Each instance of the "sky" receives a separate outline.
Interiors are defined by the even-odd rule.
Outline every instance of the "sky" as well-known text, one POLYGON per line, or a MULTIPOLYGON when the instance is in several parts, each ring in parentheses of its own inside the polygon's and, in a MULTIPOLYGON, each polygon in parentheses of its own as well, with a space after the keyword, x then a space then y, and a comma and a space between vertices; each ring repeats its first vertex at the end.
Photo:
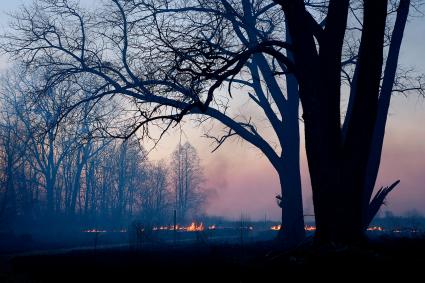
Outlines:
MULTIPOLYGON (((240 140, 232 140, 223 145, 218 151, 211 153, 213 146, 210 140, 202 138, 203 130, 188 122, 183 125, 181 134, 180 129, 173 129, 164 137, 156 148, 151 151, 150 158, 154 160, 166 159, 179 143, 180 134, 183 142, 187 140, 196 147, 201 159, 207 181, 205 185, 211 193, 207 207, 208 214, 236 219, 243 214, 248 216, 252 219, 269 219, 278 220, 280 216, 280 210, 276 204, 275 197, 280 191, 279 180, 273 169, 265 157, 254 147, 240 140)), ((389 185, 399 178, 401 181, 400 185, 390 194, 382 211, 391 211, 396 214, 408 214, 418 212, 425 215, 425 128, 423 124, 425 120, 425 99, 414 94, 407 97, 399 95, 393 97, 387 127, 380 172, 377 180, 376 187, 389 185)), ((405 67, 412 67, 425 74, 425 17, 416 16, 411 19, 407 26, 400 56, 400 64, 405 67)), ((312 214, 311 188, 309 182, 303 143, 301 156, 302 166, 303 195, 305 214, 312 214)), ((23 2, 30 1, 8 0, 0 0, 0 26, 5 27, 8 20, 5 12, 15 9, 23 2)), ((3 55, 0 59, 0 69, 5 70, 8 65, 7 59, 3 55)))

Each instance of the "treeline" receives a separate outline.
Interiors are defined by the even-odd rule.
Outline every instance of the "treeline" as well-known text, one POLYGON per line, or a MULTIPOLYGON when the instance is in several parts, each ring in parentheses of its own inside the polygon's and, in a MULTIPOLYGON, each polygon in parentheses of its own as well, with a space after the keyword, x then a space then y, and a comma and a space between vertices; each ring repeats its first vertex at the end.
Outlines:
POLYGON ((115 112, 98 105, 86 104, 68 114, 73 94, 72 85, 64 85, 40 91, 42 76, 12 72, 3 78, 1 86, 0 151, 0 225, 4 230, 49 229, 53 225, 60 228, 81 227, 123 227, 133 220, 148 222, 153 225, 172 222, 173 209, 177 210, 179 222, 189 221, 202 211, 205 195, 202 189, 203 175, 199 158, 194 147, 188 143, 178 146, 168 162, 162 161, 156 162, 149 160, 147 152, 136 135, 123 139, 107 136, 99 127, 99 115, 106 120, 115 112))

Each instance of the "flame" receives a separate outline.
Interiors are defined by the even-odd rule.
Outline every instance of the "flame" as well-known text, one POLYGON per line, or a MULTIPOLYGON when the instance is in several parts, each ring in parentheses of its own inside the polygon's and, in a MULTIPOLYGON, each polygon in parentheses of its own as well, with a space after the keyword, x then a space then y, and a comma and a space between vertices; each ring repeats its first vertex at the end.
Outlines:
MULTIPOLYGON (((199 225, 194 222, 193 222, 188 226, 182 226, 176 225, 175 229, 179 231, 186 231, 188 232, 201 231, 205 230, 203 223, 200 223, 199 225)), ((170 231, 174 230, 174 226, 172 225, 168 226, 163 226, 153 227, 152 230, 155 231, 161 231, 170 230, 170 231)), ((216 226, 214 225, 210 226, 209 225, 208 229, 215 229, 216 226)))
MULTIPOLYGON (((306 225, 304 229, 306 230, 304 231, 315 231, 316 229, 316 227, 314 226, 306 225)), ((273 226, 269 229, 276 231, 280 230, 282 226, 280 225, 276 225, 274 226, 273 226)))
POLYGON ((273 226, 269 229, 276 231, 280 230, 281 229, 281 225, 276 225, 274 226, 273 226))
POLYGON ((316 229, 316 227, 314 226, 306 225, 304 229, 306 230, 304 231, 315 231, 316 229))
POLYGON ((197 226, 195 222, 192 222, 190 226, 185 227, 185 230, 189 232, 199 231, 203 231, 204 230, 204 226, 203 223, 201 223, 198 225, 197 226))
POLYGON ((381 227, 379 226, 372 226, 368 228, 367 227, 367 231, 383 231, 385 230, 381 227))

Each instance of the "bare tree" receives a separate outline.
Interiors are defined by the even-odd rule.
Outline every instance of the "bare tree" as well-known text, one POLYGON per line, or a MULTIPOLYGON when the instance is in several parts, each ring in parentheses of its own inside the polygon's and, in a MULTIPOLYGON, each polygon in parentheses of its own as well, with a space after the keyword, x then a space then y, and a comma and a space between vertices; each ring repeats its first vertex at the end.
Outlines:
POLYGON ((173 197, 171 188, 169 187, 168 174, 169 171, 164 161, 161 161, 150 165, 150 167, 147 171, 146 181, 143 189, 139 191, 141 195, 142 203, 141 205, 144 218, 149 219, 151 223, 158 226, 170 223, 171 207, 173 207, 173 197))
POLYGON ((63 102, 65 89, 48 89, 45 94, 45 99, 41 101, 32 98, 40 80, 40 76, 35 75, 31 76, 26 76, 22 73, 18 73, 13 76, 9 76, 9 79, 4 86, 3 100, 12 115, 19 123, 23 131, 21 138, 26 145, 26 154, 30 154, 34 162, 30 164, 34 169, 40 173, 44 180, 44 188, 46 193, 47 205, 47 209, 51 214, 55 209, 55 188, 59 169, 65 155, 72 149, 74 140, 63 129, 55 126, 64 108, 63 102))
POLYGON ((101 216, 115 224, 125 226, 125 222, 146 210, 152 209, 146 198, 154 199, 157 193, 158 203, 154 208, 156 213, 164 215, 166 208, 164 204, 169 198, 167 184, 160 179, 165 178, 163 166, 151 166, 146 157, 146 153, 135 138, 122 143, 110 138, 97 139, 92 136, 98 132, 97 121, 105 113, 100 113, 99 104, 84 104, 66 117, 60 116, 65 110, 65 104, 70 97, 71 91, 68 84, 58 85, 45 91, 39 91, 37 84, 42 83, 43 76, 36 74, 29 75, 18 70, 9 73, 2 84, 1 95, 2 106, 1 113, 1 131, 0 144, 1 154, 0 173, 2 180, 0 191, 0 209, 3 221, 10 221, 7 225, 14 226, 18 215, 23 221, 36 220, 42 222, 61 221, 62 217, 78 221, 73 223, 93 223, 101 216), (150 189, 151 195, 147 194, 150 189))
POLYGON ((16 169, 21 161, 22 154, 24 151, 25 146, 20 137, 22 129, 21 128, 18 121, 11 114, 9 109, 5 109, 5 104, 2 103, 3 108, 1 113, 2 118, 1 129, 1 142, 0 146, 1 150, 1 181, 0 218, 2 221, 10 220, 16 214, 17 206, 16 185, 18 177, 16 173, 16 169))
POLYGON ((171 172, 172 184, 175 197, 175 208, 177 213, 178 221, 181 223, 191 219, 189 217, 196 217, 196 214, 202 212, 202 205, 205 201, 205 195, 202 189, 202 183, 204 180, 203 171, 200 164, 200 160, 195 148, 189 143, 187 142, 183 144, 179 144, 172 154, 170 168, 171 172))

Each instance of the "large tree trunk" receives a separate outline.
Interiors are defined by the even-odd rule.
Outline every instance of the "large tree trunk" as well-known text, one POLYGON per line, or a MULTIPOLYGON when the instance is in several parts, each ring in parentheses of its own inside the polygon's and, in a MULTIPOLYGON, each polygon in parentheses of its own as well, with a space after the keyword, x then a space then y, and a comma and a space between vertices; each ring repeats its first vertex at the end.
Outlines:
MULTIPOLYGON (((276 168, 279 178, 281 186, 281 198, 279 205, 282 209, 281 228, 278 234, 278 239, 286 248, 294 247, 301 243, 305 237, 303 211, 301 178, 300 173, 300 149, 299 126, 299 106, 298 83, 294 74, 286 74, 286 98, 266 58, 263 54, 255 54, 250 65, 250 70, 253 81, 253 87, 266 115, 271 122, 281 143, 283 154, 281 157, 282 168, 276 168), (278 112, 282 115, 282 121, 279 121, 279 115, 269 106, 268 95, 275 101, 278 112), (264 92, 262 82, 263 79, 270 94, 263 93, 264 92)), ((247 41, 254 44, 260 43, 255 25, 257 20, 248 1, 242 3, 244 11, 244 20, 247 24, 247 41)), ((291 38, 288 31, 286 34, 286 41, 291 44, 291 38)), ((293 54, 288 51, 286 56, 293 61, 293 54)), ((240 36, 242 41, 246 40, 241 34, 240 36)), ((286 70, 285 66, 281 65, 282 69, 286 70)))
POLYGON ((372 194, 374 189, 379 169, 384 140, 386 123, 391 99, 392 91, 395 79, 402 40, 408 16, 410 4, 410 0, 401 0, 398 7, 396 20, 395 22, 385 67, 384 76, 380 93, 378 105, 378 110, 368 164, 365 186, 364 203, 368 211, 364 213, 365 218, 363 224, 363 229, 366 230, 378 211, 386 196, 398 183, 397 182, 387 188, 391 190, 382 190, 375 196, 373 204, 371 201, 372 194))
MULTIPOLYGON (((281 186, 281 193, 283 197, 281 204, 282 212, 282 225, 278 237, 285 246, 293 247, 302 243, 305 237, 303 208, 302 191, 300 168, 300 150, 299 105, 298 82, 293 74, 286 75, 287 99, 285 121, 285 127, 283 140, 285 141, 283 145, 284 152, 283 159, 283 168, 278 172, 281 186)), ((287 55, 293 61, 293 54, 289 51, 287 55)), ((290 44, 291 40, 288 32, 286 39, 290 44)))
POLYGON ((307 25, 310 21, 303 2, 298 0, 282 3, 293 40, 295 62, 297 67, 300 87, 300 96, 304 113, 306 148, 312 186, 316 221, 316 239, 320 242, 350 243, 360 241, 363 237, 364 204, 363 199, 366 171, 377 112, 377 104, 383 57, 383 41, 385 28, 387 0, 365 0, 363 29, 358 60, 359 68, 355 87, 356 91, 355 98, 345 140, 343 140, 340 122, 341 55, 347 19, 349 1, 330 1, 325 29, 320 38, 320 50, 317 50, 313 35, 313 26, 307 25))
MULTIPOLYGON (((279 177, 281 186, 282 199, 280 201, 279 205, 282 209, 282 223, 281 228, 278 234, 278 240, 280 240, 282 245, 287 248, 292 248, 297 246, 302 243, 305 237, 304 223, 303 208, 301 188, 301 183, 299 174, 299 170, 297 171, 288 168, 288 166, 284 166, 279 173, 279 177)), ((293 166, 297 164, 287 162, 287 165, 293 166)))
POLYGON ((347 134, 344 141, 343 162, 344 170, 342 176, 342 180, 348 181, 348 198, 352 198, 348 212, 350 217, 348 220, 353 222, 351 224, 357 235, 362 236, 363 232, 364 223, 367 213, 369 204, 369 200, 365 201, 364 195, 365 195, 364 185, 367 177, 367 170, 371 148, 373 141, 374 132, 378 109, 378 100, 383 60, 383 50, 385 29, 387 10, 387 0, 369 1, 364 2, 364 15, 363 28, 358 61, 358 77, 356 83, 356 92, 352 112, 347 129, 347 134))
MULTIPOLYGON (((283 154, 281 158, 282 168, 277 170, 281 186, 281 194, 283 201, 281 206, 282 210, 282 222, 281 229, 278 234, 278 238, 285 247, 292 247, 297 245, 303 241, 305 237, 303 213, 302 192, 300 169, 300 144, 299 121, 299 105, 298 84, 294 75, 286 75, 287 100, 284 102, 285 108, 285 114, 283 126, 284 128, 280 133, 282 142, 283 154)), ((251 73, 254 79, 253 85, 256 90, 257 94, 265 96, 262 91, 260 83, 260 77, 256 66, 257 64, 270 92, 274 93, 274 97, 284 97, 274 77, 266 60, 263 55, 257 55, 254 62, 252 64, 251 73)))

